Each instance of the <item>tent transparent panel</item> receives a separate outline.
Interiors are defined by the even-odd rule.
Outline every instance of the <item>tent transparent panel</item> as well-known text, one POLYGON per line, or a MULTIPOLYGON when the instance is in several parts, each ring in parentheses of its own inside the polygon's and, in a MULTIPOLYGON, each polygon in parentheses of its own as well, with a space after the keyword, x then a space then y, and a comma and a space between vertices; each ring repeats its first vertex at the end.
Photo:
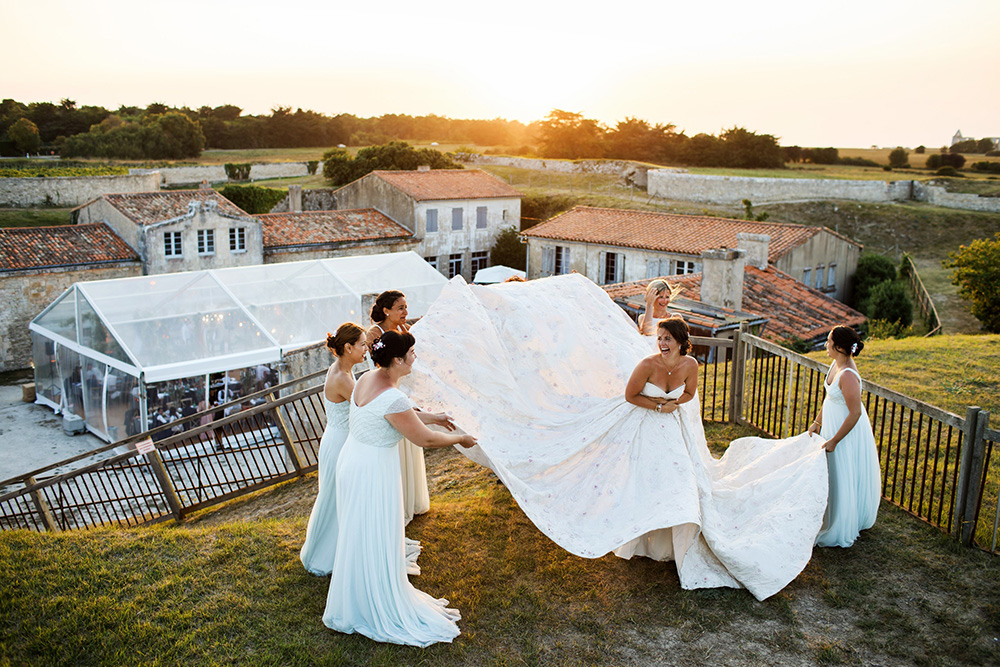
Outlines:
POLYGON ((325 259, 321 261, 327 269, 341 279, 358 294, 376 294, 389 289, 398 289, 406 294, 410 318, 419 317, 426 313, 431 303, 436 299, 447 280, 435 269, 414 252, 325 259))
POLYGON ((217 272, 217 276, 233 293, 270 334, 283 346, 311 343, 323 339, 328 331, 333 331, 341 322, 358 320, 360 297, 340 280, 328 272, 317 262, 257 266, 217 272))
POLYGON ((78 298, 78 304, 80 325, 79 330, 79 343, 83 346, 118 360, 131 364, 127 355, 113 335, 105 326, 97 314, 85 298, 78 298))
POLYGON ((105 315, 122 344, 132 353, 141 367, 149 367, 199 360, 272 348, 273 344, 220 285, 206 272, 192 274, 173 274, 86 284, 86 293, 95 306, 105 315))
POLYGON ((84 414, 81 361, 78 353, 65 346, 56 346, 57 370, 59 381, 63 390, 62 397, 60 404, 64 412, 74 414, 83 418, 84 414))
POLYGON ((77 341, 76 324, 76 288, 70 288, 61 296, 41 315, 34 321, 39 325, 72 341, 77 341))
POLYGON ((133 430, 139 426, 139 388, 138 379, 118 370, 113 367, 109 367, 106 379, 105 416, 108 427, 107 434, 110 441, 115 442, 141 431, 133 430))
POLYGON ((56 358, 55 343, 36 332, 32 331, 31 336, 36 394, 42 396, 58 406, 62 394, 61 383, 59 379, 56 358))
POLYGON ((153 439, 162 439, 176 433, 193 428, 196 424, 181 420, 199 411, 199 406, 204 406, 206 375, 195 376, 148 384, 147 389, 147 411, 149 418, 149 428, 168 423, 178 422, 173 428, 153 439))
POLYGON ((101 435, 105 436, 103 405, 104 382, 106 365, 88 357, 82 355, 82 393, 85 421, 91 429, 101 435))

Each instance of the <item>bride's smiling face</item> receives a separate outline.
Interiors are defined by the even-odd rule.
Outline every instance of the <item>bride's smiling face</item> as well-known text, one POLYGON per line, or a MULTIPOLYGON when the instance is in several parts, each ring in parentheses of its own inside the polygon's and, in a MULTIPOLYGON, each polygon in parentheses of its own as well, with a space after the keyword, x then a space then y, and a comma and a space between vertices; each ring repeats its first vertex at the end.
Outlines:
POLYGON ((669 355, 679 351, 679 345, 670 332, 663 328, 659 328, 657 336, 659 351, 664 355, 669 355))

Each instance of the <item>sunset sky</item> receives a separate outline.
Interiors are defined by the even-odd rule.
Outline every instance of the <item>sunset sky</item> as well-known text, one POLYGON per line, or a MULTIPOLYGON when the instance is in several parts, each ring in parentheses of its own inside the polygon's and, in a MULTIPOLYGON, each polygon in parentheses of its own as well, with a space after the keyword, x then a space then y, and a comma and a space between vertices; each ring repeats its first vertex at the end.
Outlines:
POLYGON ((192 107, 234 104, 255 115, 280 106, 369 117, 387 113, 434 114, 458 118, 540 119, 556 107, 612 124, 629 116, 673 124, 690 135, 738 126, 778 136, 783 145, 851 147, 945 145, 957 129, 970 137, 1000 136, 1000 4, 997 0, 735 1, 599 3, 425 1, 348 2, 176 0, 167 4, 127 1, 0 0, 5 35, 0 45, 0 96, 24 102, 71 100, 112 108, 156 102, 192 107))

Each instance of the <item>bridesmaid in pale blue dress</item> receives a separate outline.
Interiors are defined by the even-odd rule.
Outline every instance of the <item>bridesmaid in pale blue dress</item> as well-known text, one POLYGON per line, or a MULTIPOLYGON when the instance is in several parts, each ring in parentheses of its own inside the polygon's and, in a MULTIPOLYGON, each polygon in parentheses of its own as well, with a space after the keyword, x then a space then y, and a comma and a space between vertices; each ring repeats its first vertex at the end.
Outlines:
POLYGON ((336 356, 336 361, 331 365, 325 380, 323 398, 326 414, 326 425, 320 444, 318 459, 318 493, 309 519, 305 541, 300 553, 301 562, 309 572, 318 575, 328 575, 332 572, 338 529, 336 502, 335 472, 339 453, 348 435, 349 402, 355 383, 352 371, 354 365, 362 362, 367 352, 367 341, 364 330, 356 324, 348 322, 341 325, 335 334, 327 335, 327 346, 336 356))
POLYGON ((862 351, 864 344, 852 328, 838 325, 830 332, 826 344, 827 355, 833 359, 824 384, 826 394, 820 413, 809 428, 809 433, 817 433, 824 440, 823 447, 827 452, 829 476, 829 499, 821 530, 816 539, 817 546, 850 547, 859 536, 859 532, 874 525, 880 501, 880 467, 873 433, 867 413, 861 399, 861 379, 853 359, 862 351))

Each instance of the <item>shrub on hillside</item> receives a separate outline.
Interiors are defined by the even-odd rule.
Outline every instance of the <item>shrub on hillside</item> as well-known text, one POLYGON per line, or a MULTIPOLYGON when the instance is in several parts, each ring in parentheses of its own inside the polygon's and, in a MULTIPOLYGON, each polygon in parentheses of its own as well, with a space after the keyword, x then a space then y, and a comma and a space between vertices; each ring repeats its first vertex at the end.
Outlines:
POLYGON ((869 320, 866 324, 866 329, 865 338, 870 340, 875 339, 903 338, 914 335, 913 325, 904 326, 897 322, 888 322, 884 320, 869 320))
POLYGON ((916 147, 915 152, 917 154, 924 154, 926 151, 926 147, 923 145, 919 145, 921 146, 916 147))
POLYGON ((417 149, 402 141, 394 141, 386 144, 361 149, 353 159, 346 149, 333 149, 324 154, 324 176, 335 185, 343 185, 359 178, 375 170, 414 170, 425 165, 433 169, 463 169, 462 165, 452 160, 445 154, 433 149, 417 149))
POLYGON ((991 173, 1000 173, 1000 162, 981 161, 972 164, 972 167, 975 171, 991 173))
POLYGON ((864 253, 859 258, 853 282, 853 305, 857 308, 868 299, 874 286, 884 281, 897 279, 896 265, 887 257, 872 253, 864 253))
POLYGON ((944 166, 950 166, 960 170, 965 164, 966 160, 963 155, 947 153, 940 153, 928 156, 925 167, 930 170, 936 170, 944 166))
POLYGON ((913 306, 906 289, 901 282, 893 280, 886 280, 875 285, 872 289, 869 298, 862 304, 862 311, 871 319, 884 321, 906 327, 912 324, 912 314, 913 306))
POLYGON ((281 201, 288 195, 286 191, 251 185, 227 185, 220 190, 220 194, 231 201, 240 208, 250 214, 263 214, 268 213, 281 201))
POLYGON ((954 269, 952 282, 959 287, 959 295, 971 302, 971 312, 978 319, 985 330, 991 333, 1000 333, 1000 232, 992 239, 977 239, 969 244, 960 246, 959 250, 949 254, 950 259, 945 261, 945 266, 954 269))
POLYGON ((578 198, 567 195, 533 194, 528 194, 521 198, 521 231, 526 230, 532 226, 570 209, 578 203, 578 198))
POLYGON ((843 157, 839 159, 839 164, 860 167, 872 167, 877 168, 881 166, 876 162, 867 158, 855 157, 843 157))
POLYGON ((906 150, 901 147, 898 147, 892 151, 889 156, 889 166, 895 168, 908 168, 909 164, 908 160, 909 154, 906 150))
POLYGON ((225 163, 224 168, 227 176, 230 180, 237 181, 248 181, 252 166, 251 163, 225 163))
POLYGON ((939 176, 952 177, 959 177, 960 175, 958 171, 953 167, 949 166, 945 166, 940 168, 935 171, 935 175, 939 176))

